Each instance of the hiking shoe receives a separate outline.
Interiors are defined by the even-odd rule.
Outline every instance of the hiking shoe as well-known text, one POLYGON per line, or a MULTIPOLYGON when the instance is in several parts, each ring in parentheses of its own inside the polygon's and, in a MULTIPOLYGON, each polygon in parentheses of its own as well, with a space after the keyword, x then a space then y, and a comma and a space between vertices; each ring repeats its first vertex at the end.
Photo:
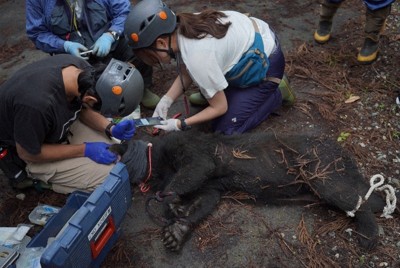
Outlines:
POLYGON ((317 43, 322 44, 328 42, 331 36, 332 25, 332 21, 320 21, 317 29, 314 34, 314 39, 317 43))
POLYGON ((379 42, 377 41, 375 41, 369 38, 365 38, 365 40, 363 46, 360 51, 357 57, 357 59, 360 63, 369 64, 373 62, 377 59, 378 53, 379 42))
POLYGON ((157 105, 161 98, 154 93, 153 92, 146 88, 144 91, 144 94, 141 102, 143 106, 149 109, 155 109, 157 105))
POLYGON ((194 93, 189 96, 189 101, 194 105, 200 106, 204 106, 208 105, 208 102, 204 96, 199 92, 198 93, 194 93))
POLYGON ((52 190, 52 185, 44 182, 40 180, 35 180, 34 178, 33 183, 33 187, 34 187, 36 191, 41 192, 43 192, 43 190, 52 190))
POLYGON ((288 77, 284 74, 278 88, 279 88, 280 91, 282 95, 282 101, 284 105, 293 105, 295 101, 295 95, 293 90, 290 85, 288 77))
POLYGON ((33 180, 30 178, 28 177, 21 181, 18 181, 10 180, 10 185, 11 183, 12 188, 19 189, 21 189, 20 190, 29 188, 33 186, 33 180))
POLYGON ((13 188, 21 190, 26 189, 33 187, 38 191, 42 193, 43 189, 50 189, 51 191, 52 187, 51 184, 48 184, 42 181, 30 178, 27 178, 22 181, 18 182, 11 182, 11 185, 13 188))

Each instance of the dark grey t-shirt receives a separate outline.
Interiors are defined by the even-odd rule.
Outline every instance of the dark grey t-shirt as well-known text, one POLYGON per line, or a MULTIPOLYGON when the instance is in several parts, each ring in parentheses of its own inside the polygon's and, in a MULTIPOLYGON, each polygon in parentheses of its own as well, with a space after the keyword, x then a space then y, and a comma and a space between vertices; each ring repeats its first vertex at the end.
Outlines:
POLYGON ((39 154, 43 143, 53 144, 63 142, 66 138, 70 126, 77 118, 81 108, 81 103, 77 101, 71 103, 67 101, 62 74, 62 68, 73 65, 81 69, 87 68, 90 65, 84 60, 68 54, 59 54, 61 55, 50 56, 44 59, 30 64, 19 70, 9 79, 0 86, 0 142, 12 145, 19 144, 31 154, 39 154))

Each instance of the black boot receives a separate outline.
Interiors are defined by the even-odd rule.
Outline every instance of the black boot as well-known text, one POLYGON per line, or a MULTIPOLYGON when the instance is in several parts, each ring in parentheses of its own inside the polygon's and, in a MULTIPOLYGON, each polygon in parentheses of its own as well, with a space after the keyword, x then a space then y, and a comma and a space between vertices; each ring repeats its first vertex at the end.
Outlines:
POLYGON ((316 42, 321 44, 325 43, 329 41, 331 35, 332 25, 332 21, 335 14, 340 5, 340 3, 332 3, 327 0, 325 0, 321 5, 320 19, 318 27, 314 34, 314 38, 316 42))
POLYGON ((357 60, 362 63, 369 64, 373 62, 377 59, 379 48, 379 41, 380 35, 384 28, 387 16, 390 14, 391 9, 391 5, 377 10, 367 9, 366 14, 365 37, 364 43, 357 57, 357 60))

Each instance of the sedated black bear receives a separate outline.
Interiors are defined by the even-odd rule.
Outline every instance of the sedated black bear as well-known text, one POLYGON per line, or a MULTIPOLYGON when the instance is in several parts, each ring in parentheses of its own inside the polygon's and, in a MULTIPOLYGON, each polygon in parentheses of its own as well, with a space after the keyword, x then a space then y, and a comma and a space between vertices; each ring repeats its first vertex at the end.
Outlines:
POLYGON ((335 141, 298 134, 276 136, 273 132, 252 133, 229 136, 188 131, 189 132, 170 133, 161 137, 149 137, 145 140, 132 140, 125 144, 113 145, 113 149, 122 155, 121 161, 126 164, 132 183, 138 183, 147 176, 151 162, 151 177, 149 181, 155 191, 160 191, 163 198, 164 218, 167 223, 163 229, 162 236, 165 247, 173 251, 179 251, 187 237, 196 225, 213 211, 224 193, 238 191, 249 193, 259 201, 272 204, 278 204, 284 199, 311 192, 326 203, 345 212, 353 212, 357 227, 360 245, 366 249, 372 249, 377 246, 378 228, 374 212, 381 212, 386 204, 380 193, 373 192, 367 201, 356 210, 360 195, 363 198, 371 187, 360 173, 354 159, 335 141), (151 151, 148 151, 147 141, 152 143, 151 151))

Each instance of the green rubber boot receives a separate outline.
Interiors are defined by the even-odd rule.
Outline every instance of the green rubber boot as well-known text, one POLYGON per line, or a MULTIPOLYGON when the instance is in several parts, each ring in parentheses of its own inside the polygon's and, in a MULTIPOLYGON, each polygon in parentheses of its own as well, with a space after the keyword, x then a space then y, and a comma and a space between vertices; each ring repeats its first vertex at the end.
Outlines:
POLYGON ((198 106, 204 106, 208 105, 208 102, 203 95, 199 92, 195 93, 194 93, 189 96, 189 100, 191 104, 198 106))
POLYGON ((20 182, 12 182, 11 184, 13 188, 21 190, 33 187, 34 188, 39 192, 41 192, 45 189, 51 190, 52 189, 52 185, 50 184, 48 184, 42 181, 30 178, 27 178, 20 182))
POLYGON ((158 96, 147 88, 144 90, 144 94, 141 102, 143 106, 149 109, 155 109, 155 108, 160 100, 160 97, 158 96))
POLYGON ((336 12, 340 5, 340 2, 339 4, 335 3, 331 3, 327 0, 325 0, 321 5, 320 18, 318 27, 314 34, 314 38, 317 43, 323 44, 329 41, 330 37, 331 37, 332 23, 333 18, 336 12))
POLYGON ((38 192, 43 192, 45 190, 52 190, 52 184, 49 184, 39 180, 33 180, 33 185, 34 189, 38 192))
POLYGON ((294 104, 295 100, 295 95, 293 90, 291 86, 290 85, 288 77, 284 74, 281 81, 279 85, 279 89, 282 95, 282 101, 283 105, 285 105, 290 106, 294 104))

